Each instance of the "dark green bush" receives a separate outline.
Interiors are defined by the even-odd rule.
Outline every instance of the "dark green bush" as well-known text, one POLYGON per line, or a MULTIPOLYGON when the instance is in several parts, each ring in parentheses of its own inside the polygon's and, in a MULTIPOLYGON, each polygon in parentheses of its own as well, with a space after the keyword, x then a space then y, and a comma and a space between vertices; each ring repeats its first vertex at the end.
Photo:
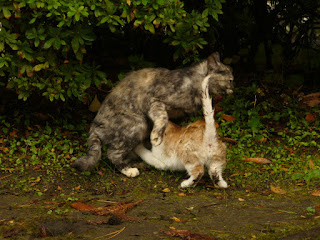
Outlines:
POLYGON ((25 100, 33 93, 41 94, 52 101, 59 100, 64 101, 68 98, 77 98, 83 101, 86 97, 86 90, 91 86, 98 86, 108 81, 105 73, 100 70, 98 66, 88 59, 86 54, 89 46, 95 41, 98 27, 105 26, 109 28, 111 34, 125 31, 125 25, 135 28, 140 28, 153 34, 160 34, 165 38, 165 42, 175 47, 174 58, 184 57, 185 62, 197 57, 199 48, 207 44, 201 33, 206 32, 209 26, 209 17, 218 21, 218 14, 222 14, 221 5, 225 0, 205 0, 202 9, 189 12, 185 11, 183 1, 177 0, 115 0, 111 1, 105 0, 84 0, 80 1, 70 0, 24 0, 8 1, 0 0, 1 5, 0 16, 0 86, 14 89, 18 94, 18 98, 25 100))

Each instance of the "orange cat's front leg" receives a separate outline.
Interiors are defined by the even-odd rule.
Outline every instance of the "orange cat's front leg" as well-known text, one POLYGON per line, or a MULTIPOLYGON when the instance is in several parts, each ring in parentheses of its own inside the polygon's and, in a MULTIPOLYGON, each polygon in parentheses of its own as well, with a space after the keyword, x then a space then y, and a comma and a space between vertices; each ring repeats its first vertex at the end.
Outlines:
POLYGON ((187 166, 186 164, 186 169, 191 178, 188 179, 183 181, 180 186, 183 188, 188 187, 194 187, 202 177, 204 173, 204 167, 200 164, 188 164, 187 166))

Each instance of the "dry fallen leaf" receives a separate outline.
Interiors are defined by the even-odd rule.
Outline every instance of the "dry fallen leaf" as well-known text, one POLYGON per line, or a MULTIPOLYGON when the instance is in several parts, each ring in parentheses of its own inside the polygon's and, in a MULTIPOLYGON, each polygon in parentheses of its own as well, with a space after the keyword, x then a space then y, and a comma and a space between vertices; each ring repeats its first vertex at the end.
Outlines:
POLYGON ((236 119, 234 116, 225 114, 222 114, 221 117, 225 120, 229 122, 230 121, 235 121, 236 119))
POLYGON ((109 224, 109 219, 105 220, 96 221, 92 220, 88 220, 87 223, 92 225, 96 225, 109 224))
POLYGON ((316 114, 314 113, 308 113, 306 117, 305 116, 305 120, 309 123, 311 123, 315 121, 316 119, 316 114))
POLYGON ((240 202, 244 202, 246 200, 242 198, 238 198, 238 199, 240 202))
POLYGON ((75 202, 71 204, 71 208, 72 207, 78 210, 83 211, 90 211, 98 209, 98 208, 92 205, 87 204, 80 202, 75 202))
POLYGON ((262 143, 267 142, 268 139, 266 138, 261 138, 258 140, 257 141, 262 143))
POLYGON ((312 193, 310 194, 313 196, 315 196, 320 197, 320 189, 316 190, 312 193))
POLYGON ((307 95, 303 97, 302 102, 308 106, 313 107, 319 104, 320 104, 320 92, 316 92, 318 93, 312 93, 307 95))
POLYGON ((143 202, 143 200, 141 200, 134 203, 131 203, 131 201, 127 201, 119 202, 114 204, 110 204, 104 207, 98 207, 80 202, 76 202, 71 204, 71 207, 81 211, 85 211, 90 212, 96 215, 103 216, 114 215, 121 219, 125 219, 131 221, 136 221, 136 220, 125 215, 126 211, 143 202))
POLYGON ((315 167, 315 165, 312 159, 311 161, 310 159, 309 163, 309 167, 310 169, 314 169, 315 167))
POLYGON ((166 188, 162 190, 162 192, 167 193, 171 192, 170 191, 170 189, 168 188, 166 188))
POLYGON ((8 134, 12 137, 16 135, 16 131, 13 131, 8 134))
POLYGON ((270 188, 270 190, 275 193, 278 194, 287 194, 287 192, 279 187, 273 186, 271 183, 270 188))
POLYGON ((272 163, 271 161, 265 158, 248 158, 244 156, 244 158, 240 160, 248 162, 252 162, 260 164, 268 164, 272 163))
POLYGON ((89 111, 93 112, 97 112, 99 109, 101 105, 100 101, 98 99, 96 94, 95 97, 93 101, 91 103, 89 107, 89 111))
POLYGON ((13 174, 10 174, 2 177, 0 177, 0 180, 2 180, 6 178, 11 176, 13 174))
POLYGON ((238 143, 238 141, 231 138, 225 137, 223 137, 222 140, 223 141, 230 143, 238 143))
POLYGON ((188 230, 175 230, 171 229, 170 231, 165 231, 163 230, 162 232, 169 236, 174 237, 179 237, 183 239, 194 240, 212 240, 215 238, 205 235, 193 233, 188 230))
POLYGON ((59 185, 57 188, 60 192, 62 189, 59 185))
POLYGON ((75 187, 75 190, 80 190, 81 186, 82 185, 77 185, 79 186, 75 187))
POLYGON ((181 220, 180 219, 176 217, 174 217, 170 218, 176 222, 181 222, 181 220))
POLYGON ((40 182, 41 180, 41 178, 39 177, 31 183, 30 186, 34 186, 40 182))

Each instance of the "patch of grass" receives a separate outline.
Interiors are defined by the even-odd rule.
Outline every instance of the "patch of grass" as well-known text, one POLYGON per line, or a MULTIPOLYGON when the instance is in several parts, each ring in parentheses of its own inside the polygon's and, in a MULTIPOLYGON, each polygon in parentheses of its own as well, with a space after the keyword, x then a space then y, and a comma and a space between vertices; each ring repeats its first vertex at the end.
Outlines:
MULTIPOLYGON (((291 98, 284 94, 273 97, 267 94, 268 89, 257 88, 254 84, 252 87, 240 89, 222 103, 223 112, 218 113, 219 131, 221 136, 231 138, 239 142, 229 147, 228 157, 229 161, 227 171, 230 174, 238 174, 233 179, 232 185, 237 186, 260 186, 264 183, 277 182, 284 182, 285 184, 296 183, 301 180, 309 185, 316 182, 319 177, 320 169, 320 160, 319 156, 320 142, 320 127, 319 120, 309 123, 304 119, 311 108, 302 107, 298 104, 297 99, 291 98), (260 158, 267 158, 273 162, 269 165, 258 165, 255 163, 244 163, 240 160, 245 157, 260 158), (232 114, 237 120, 228 122, 222 118, 222 113, 232 114)), ((316 108, 312 111, 319 111, 316 108)))

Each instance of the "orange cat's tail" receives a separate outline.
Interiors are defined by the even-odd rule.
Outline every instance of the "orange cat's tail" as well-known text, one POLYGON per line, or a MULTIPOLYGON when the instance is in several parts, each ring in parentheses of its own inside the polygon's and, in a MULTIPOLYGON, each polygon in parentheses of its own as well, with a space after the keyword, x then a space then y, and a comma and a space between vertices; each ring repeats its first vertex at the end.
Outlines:
POLYGON ((209 94, 209 88, 208 84, 210 76, 211 75, 207 75, 202 82, 202 102, 203 112, 205 120, 206 125, 205 127, 204 140, 207 144, 209 152, 213 152, 213 146, 217 144, 217 136, 214 117, 214 111, 212 107, 212 100, 209 94))

